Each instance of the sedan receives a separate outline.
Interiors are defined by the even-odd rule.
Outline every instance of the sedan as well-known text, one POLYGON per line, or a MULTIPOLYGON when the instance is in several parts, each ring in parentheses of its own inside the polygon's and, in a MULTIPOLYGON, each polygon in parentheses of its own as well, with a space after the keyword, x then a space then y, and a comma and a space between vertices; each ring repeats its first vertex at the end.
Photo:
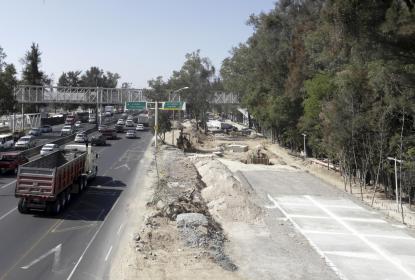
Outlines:
POLYGON ((136 131, 144 131, 144 125, 142 124, 137 124, 136 129, 136 131))
POLYGON ((48 125, 43 125, 40 129, 42 133, 48 133, 52 132, 52 126, 48 125))
POLYGON ((40 152, 41 157, 42 156, 52 153, 56 151, 59 151, 60 149, 59 145, 55 144, 45 144, 42 148, 40 152))
POLYGON ((77 133, 75 137, 74 141, 78 143, 83 143, 87 142, 87 138, 88 140, 86 133, 82 132, 83 133, 77 133))
POLYGON ((98 127, 98 131, 100 132, 108 128, 107 127, 106 125, 101 125, 98 127))
POLYGON ((28 135, 36 136, 40 136, 42 133, 40 128, 33 128, 29 131, 28 135))
POLYGON ((106 144, 106 138, 105 136, 101 134, 98 134, 91 137, 90 143, 91 141, 91 145, 102 146, 100 145, 105 146, 106 144))
POLYGON ((76 121, 74 125, 76 128, 80 128, 82 124, 81 121, 76 121))
POLYGON ((120 119, 117 121, 117 125, 124 125, 125 124, 124 119, 120 119))
POLYGON ((128 130, 126 134, 126 138, 136 138, 137 136, 135 131, 133 130, 128 130))

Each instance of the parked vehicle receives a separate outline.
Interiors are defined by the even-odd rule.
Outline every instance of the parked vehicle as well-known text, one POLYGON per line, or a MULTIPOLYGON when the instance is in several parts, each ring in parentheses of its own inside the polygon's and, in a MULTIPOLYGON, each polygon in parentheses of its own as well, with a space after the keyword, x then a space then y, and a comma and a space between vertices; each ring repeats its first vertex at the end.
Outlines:
POLYGON ((44 156, 53 152, 59 151, 60 149, 59 145, 55 144, 45 144, 42 148, 39 155, 44 156))
POLYGON ((53 132, 52 126, 50 125, 43 125, 40 129, 42 133, 49 133, 53 132))
POLYGON ((81 121, 76 121, 74 125, 76 128, 80 128, 82 124, 81 121))
POLYGON ((137 131, 144 131, 144 125, 140 123, 138 125, 137 123, 136 130, 137 131))
POLYGON ((94 124, 96 123, 96 120, 95 115, 94 117, 90 117, 88 121, 89 123, 94 124))
POLYGON ((128 130, 126 134, 126 138, 135 138, 137 137, 136 132, 135 130, 128 130))
POLYGON ((111 128, 107 128, 101 131, 102 135, 104 135, 108 141, 109 138, 110 139, 114 140, 117 139, 117 134, 115 130, 111 128))
POLYGON ((54 152, 45 156, 29 162, 19 167, 17 176, 15 192, 15 197, 19 198, 18 209, 20 213, 27 213, 31 209, 46 210, 48 213, 57 214, 71 201, 72 193, 78 193, 84 190, 90 180, 96 177, 98 169, 96 163, 97 154, 93 152, 90 146, 79 144, 74 144, 70 145, 66 145, 63 151, 54 152))
POLYGON ((124 131, 124 125, 121 125, 117 124, 116 126, 115 124, 115 129, 117 133, 123 133, 124 131))
POLYGON ((101 125, 98 127, 98 131, 101 132, 109 127, 106 126, 108 125, 101 125))
POLYGON ((61 136, 65 136, 70 135, 74 133, 74 130, 72 126, 70 125, 64 125, 62 129, 61 130, 61 136))
POLYGON ((97 135, 92 136, 90 141, 91 145, 100 146, 105 146, 106 144, 106 138, 105 136, 101 134, 97 134, 97 135))
POLYGON ((133 120, 128 120, 125 122, 125 126, 128 127, 134 127, 134 123, 133 120))
POLYGON ((31 148, 35 146, 35 141, 34 137, 29 135, 30 136, 24 136, 19 139, 15 144, 15 148, 18 149, 27 149, 31 148))
POLYGON ((9 152, 4 152, 0 153, 0 169, 2 173, 10 171, 12 171, 16 174, 17 174, 18 168, 19 166, 28 162, 28 160, 21 152, 11 151, 9 152))
POLYGON ((0 137, 0 149, 3 149, 1 150, 12 148, 14 145, 15 140, 13 134, 1 134, 0 137))
POLYGON ((28 133, 28 135, 36 136, 40 136, 42 133, 40 128, 32 128, 28 133))
POLYGON ((86 133, 84 132, 80 132, 78 133, 77 133, 75 137, 74 142, 79 143, 86 143, 88 139, 86 133))

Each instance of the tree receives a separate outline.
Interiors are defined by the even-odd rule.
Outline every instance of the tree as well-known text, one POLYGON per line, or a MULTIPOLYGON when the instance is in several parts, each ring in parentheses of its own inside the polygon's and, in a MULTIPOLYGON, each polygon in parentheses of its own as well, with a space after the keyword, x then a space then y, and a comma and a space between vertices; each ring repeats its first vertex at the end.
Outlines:
POLYGON ((168 100, 168 89, 169 85, 164 81, 162 76, 159 76, 155 79, 153 79, 148 81, 148 85, 150 89, 145 90, 144 94, 149 100, 156 102, 154 101, 160 102, 168 100))
POLYGON ((81 77, 80 85, 86 87, 97 87, 110 88, 114 88, 118 85, 118 80, 121 78, 119 74, 110 72, 109 71, 105 72, 101 69, 97 67, 94 66, 87 70, 86 69, 85 74, 84 73, 81 77))
POLYGON ((45 75, 43 71, 40 70, 41 58, 41 53, 38 44, 32 43, 30 50, 26 52, 25 56, 22 60, 23 65, 22 78, 22 83, 28 85, 35 85, 40 86, 50 84, 51 80, 45 75))
MULTIPOLYGON (((171 88, 177 88, 188 87, 188 90, 181 92, 182 100, 186 101, 188 109, 199 124, 199 120, 206 124, 206 113, 209 107, 209 100, 212 94, 212 84, 214 80, 215 69, 210 61, 207 57, 200 57, 200 50, 196 51, 185 55, 186 60, 180 70, 181 71, 174 71, 172 76, 168 82, 171 88)), ((206 125, 204 125, 205 129, 207 129, 206 125)))
POLYGON ((0 71, 0 114, 8 114, 15 111, 16 102, 13 94, 14 88, 17 84, 16 70, 13 64, 4 64, 4 71, 0 71))

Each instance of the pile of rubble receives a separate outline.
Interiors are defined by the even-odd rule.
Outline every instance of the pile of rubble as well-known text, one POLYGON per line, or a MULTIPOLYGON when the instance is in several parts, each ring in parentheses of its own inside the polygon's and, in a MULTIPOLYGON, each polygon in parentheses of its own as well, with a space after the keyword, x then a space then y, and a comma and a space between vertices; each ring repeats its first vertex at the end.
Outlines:
POLYGON ((185 251, 184 247, 193 248, 194 259, 203 258, 212 260, 225 270, 232 271, 237 269, 224 250, 226 239, 220 226, 212 217, 201 193, 204 186, 193 164, 183 154, 180 150, 163 147, 158 160, 158 170, 160 179, 155 189, 153 199, 147 206, 153 211, 147 216, 143 227, 135 237, 136 245, 136 250, 142 254, 144 259, 154 261, 158 258, 173 258, 171 253, 185 251))

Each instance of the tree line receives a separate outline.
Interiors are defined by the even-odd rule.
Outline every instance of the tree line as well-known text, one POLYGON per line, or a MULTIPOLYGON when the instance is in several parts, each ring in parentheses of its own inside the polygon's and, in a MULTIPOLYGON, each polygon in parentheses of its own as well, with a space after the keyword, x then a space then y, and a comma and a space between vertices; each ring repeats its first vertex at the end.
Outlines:
POLYGON ((387 196, 399 195, 394 193, 394 167, 388 156, 404 161, 398 167, 398 184, 402 200, 410 200, 414 197, 415 183, 415 18, 414 0, 385 0, 381 1, 363 0, 280 0, 270 12, 250 16, 248 23, 253 29, 253 33, 247 41, 232 49, 229 57, 224 60, 220 72, 225 90, 240 94, 242 104, 247 107, 255 119, 259 129, 270 131, 274 140, 294 151, 302 150, 304 132, 307 136, 307 153, 318 158, 327 158, 341 166, 345 187, 355 181, 363 188, 369 183, 373 183, 376 189, 381 183, 387 196))
MULTIPOLYGON (((29 49, 21 60, 22 66, 21 78, 18 80, 16 68, 12 63, 6 63, 6 54, 0 45, 0 114, 9 114, 20 110, 17 106, 13 93, 16 86, 21 85, 49 86, 52 85, 52 79, 41 70, 41 52, 38 44, 32 43, 29 49)), ((93 66, 84 72, 78 70, 74 71, 63 72, 58 79, 57 84, 59 86, 86 87, 94 87, 115 88, 121 75, 109 71, 105 71, 95 66, 93 66)), ((39 106, 32 106, 26 105, 25 111, 29 113, 37 111, 39 106)), ((65 109, 74 109, 78 105, 65 104, 60 105, 65 109)))

